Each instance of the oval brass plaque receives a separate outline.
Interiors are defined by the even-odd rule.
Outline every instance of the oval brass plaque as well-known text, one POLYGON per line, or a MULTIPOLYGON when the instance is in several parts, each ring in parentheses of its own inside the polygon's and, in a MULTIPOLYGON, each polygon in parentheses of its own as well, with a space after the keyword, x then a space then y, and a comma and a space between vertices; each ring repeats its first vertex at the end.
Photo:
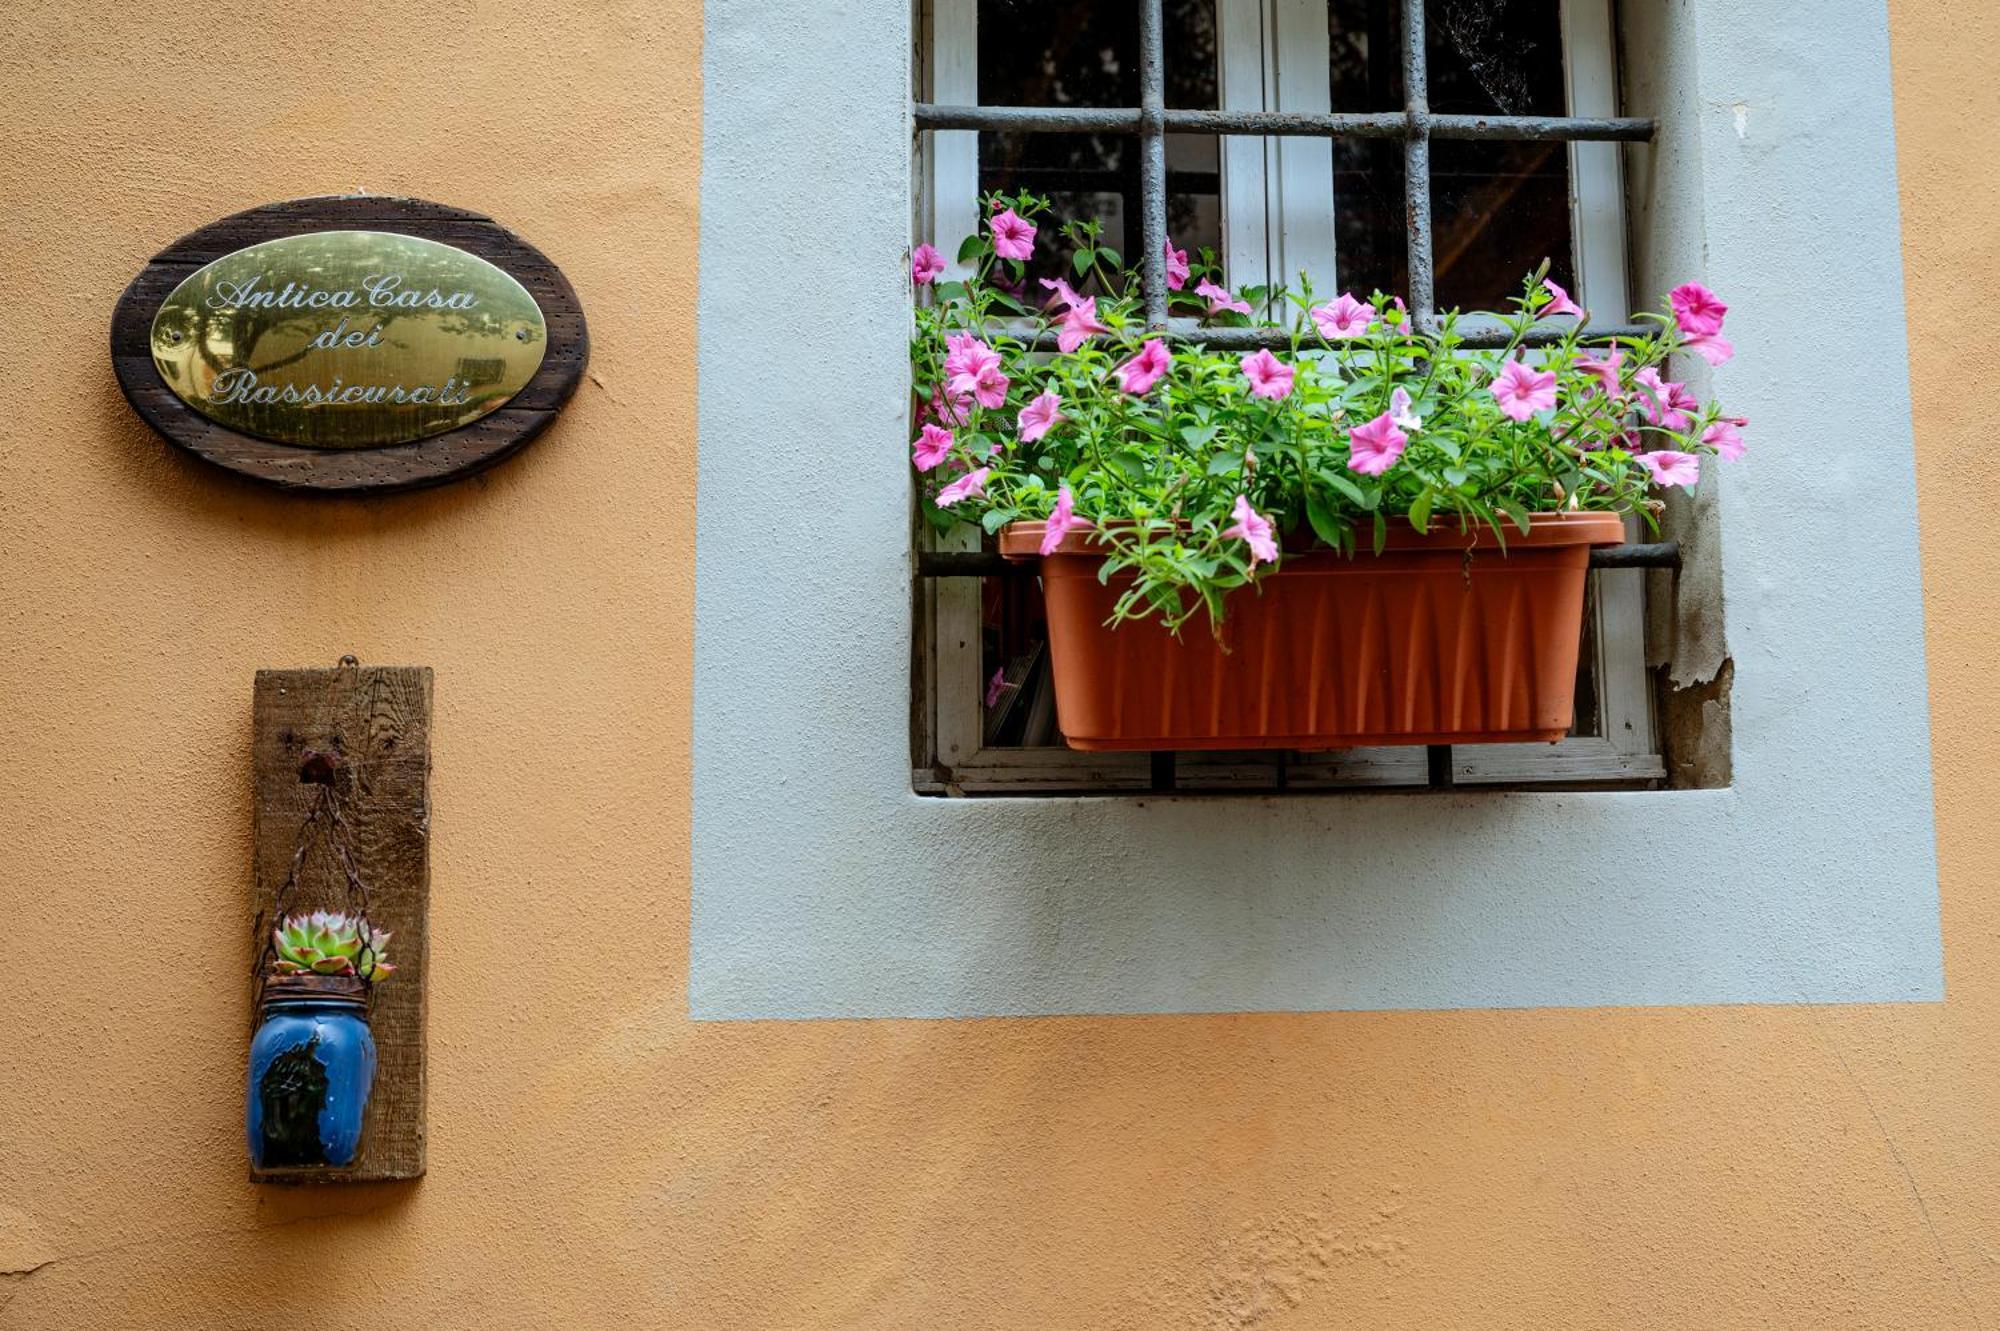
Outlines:
POLYGON ((160 306, 151 326, 152 359, 168 388, 194 411, 232 430, 278 442, 330 449, 366 449, 413 441, 465 426, 506 404, 534 378, 548 348, 544 312, 518 280, 483 258, 448 244, 401 233, 333 229, 286 236, 226 254, 183 280, 160 306))

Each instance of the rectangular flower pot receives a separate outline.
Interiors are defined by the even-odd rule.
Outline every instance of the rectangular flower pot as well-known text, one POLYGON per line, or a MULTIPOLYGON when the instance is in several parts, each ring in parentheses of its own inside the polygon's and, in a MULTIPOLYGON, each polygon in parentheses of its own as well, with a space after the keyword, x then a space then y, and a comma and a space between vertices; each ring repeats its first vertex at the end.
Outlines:
POLYGON ((1000 532, 1001 553, 1013 559, 1040 558, 1059 723, 1069 746, 1083 750, 1307 749, 1560 740, 1571 726, 1589 549, 1625 540, 1621 518, 1609 513, 1536 514, 1526 535, 1509 528, 1504 552, 1490 530, 1463 531, 1447 520, 1420 534, 1404 522, 1392 524, 1383 553, 1346 557, 1324 550, 1286 554, 1279 567, 1229 595, 1219 643, 1199 614, 1176 639, 1152 620, 1108 624, 1122 581, 1098 582, 1103 553, 1089 531, 1067 533, 1054 555, 1039 557, 1042 523, 1013 523, 1000 532))

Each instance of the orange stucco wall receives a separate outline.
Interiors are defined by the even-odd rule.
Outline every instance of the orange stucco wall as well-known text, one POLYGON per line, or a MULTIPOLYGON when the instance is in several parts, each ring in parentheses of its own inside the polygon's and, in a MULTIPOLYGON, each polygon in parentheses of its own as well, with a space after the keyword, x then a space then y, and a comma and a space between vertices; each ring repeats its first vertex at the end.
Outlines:
POLYGON ((0 164, 0 302, 12 347, 0 425, 0 696, 11 725, 0 781, 0 1327, 905 1327, 1973 1326, 2000 1321, 2000 900, 1994 804, 2000 725, 1989 676, 2000 638, 1999 498, 1983 477, 1997 326, 1970 313, 2000 302, 2000 171, 1973 128, 2000 120, 2000 21, 1974 0, 1892 6, 1918 440, 1949 1002, 1925 1006, 838 1023, 689 1023, 685 995, 699 5, 667 3, 294 6, 230 15, 29 1, 0 36, 11 136, 0 164), (171 454, 123 406, 104 354, 104 322, 120 288, 155 247, 206 220, 262 201, 361 186, 490 211, 562 263, 587 303, 595 344, 592 374, 558 429, 488 477, 431 494, 362 504, 276 498, 171 454), (259 1189, 244 1181, 240 1137, 249 684, 257 666, 330 663, 343 652, 437 667, 429 1178, 417 1186, 326 1192, 259 1189))

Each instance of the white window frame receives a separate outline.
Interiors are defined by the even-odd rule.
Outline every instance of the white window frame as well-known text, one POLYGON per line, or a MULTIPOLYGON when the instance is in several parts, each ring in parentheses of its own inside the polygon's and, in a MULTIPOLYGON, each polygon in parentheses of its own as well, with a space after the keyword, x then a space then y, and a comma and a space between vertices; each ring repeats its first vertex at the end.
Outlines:
MULTIPOLYGON (((977 578, 925 579, 917 608, 926 685, 918 712, 918 747, 951 775, 918 765, 913 786, 926 793, 1147 789, 1154 783, 1150 753, 1085 753, 1063 747, 986 747, 984 740, 981 594, 977 578)), ((1642 570, 1594 571, 1595 676, 1602 733, 1545 744, 1462 745, 1451 748, 1451 783, 1456 785, 1639 784, 1663 780, 1645 649, 1645 574, 1642 570)), ((1221 136, 1222 252, 1231 286, 1265 285, 1306 271, 1320 290, 1335 290, 1334 183, 1332 142, 1326 138, 1221 136)), ((1326 0, 1216 0, 1219 108, 1319 112, 1331 110, 1326 0)), ((1428 751, 1420 745, 1280 756, 1269 753, 1181 752, 1174 772, 1176 789, 1272 788, 1302 789, 1431 785, 1428 751)), ((1570 142, 1572 221, 1580 302, 1614 320, 1629 314, 1625 204, 1619 146, 1610 142, 1570 142)), ((977 132, 935 131, 917 136, 913 223, 918 238, 939 242, 957 278, 956 243, 979 227, 977 132)), ((914 32, 919 99, 946 105, 977 105, 977 0, 920 0, 914 32)), ((1570 115, 1608 118, 1618 114, 1613 0, 1562 0, 1564 58, 1570 115)), ((977 532, 932 537, 934 550, 978 549, 977 532)))

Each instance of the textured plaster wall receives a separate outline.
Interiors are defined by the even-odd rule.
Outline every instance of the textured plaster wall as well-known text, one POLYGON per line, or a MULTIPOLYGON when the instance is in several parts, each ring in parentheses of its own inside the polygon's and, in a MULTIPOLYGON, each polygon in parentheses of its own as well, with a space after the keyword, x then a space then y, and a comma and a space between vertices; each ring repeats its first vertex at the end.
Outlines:
MULTIPOLYGON (((1964 1328, 1999 1324, 2000 860, 1993 806, 2000 724, 1988 677, 2000 640, 1985 371, 2000 354, 2000 330, 1950 315, 2000 303, 2000 174, 1974 127, 2000 119, 2000 29, 1985 3, 1897 4, 1892 13, 1917 437, 1948 1002, 1887 1006, 840 1022, 690 1022, 687 1009, 692 326, 700 25, 692 4, 245 9, 184 37, 186 10, 14 6, 0 48, 12 135, 0 162, 0 288, 16 350, 0 398, 0 697, 12 727, 0 784, 0 1328, 875 1328, 1804 1327, 1964 1328), (596 372, 558 428, 483 483, 367 506, 279 500, 181 462, 127 416, 103 359, 104 317, 127 276, 162 241, 237 206, 358 183, 492 210, 566 266, 592 316, 596 372), (430 1178, 413 1187, 322 1193, 253 1189, 239 1157, 249 673, 258 665, 329 662, 342 651, 438 667, 430 1178)), ((803 111, 773 132, 840 131, 803 111)), ((822 5, 829 27, 871 6, 822 5)))
POLYGON ((168 5, 9 3, 0 44, 9 143, 0 156, 0 301, 12 349, 0 391, 0 693, 12 736, 0 783, 0 1271, 0 1325, 12 1328, 601 1325, 666 1298, 678 1279, 654 1260, 687 1135, 669 1126, 701 1073, 649 1043, 673 1041, 683 982, 689 588, 683 553, 693 525, 692 356, 700 26, 696 7, 645 0, 543 3, 168 5), (422 495, 368 502, 285 499, 183 459, 144 428, 118 395, 105 346, 112 302, 154 251, 197 225, 259 202, 358 188, 427 197, 493 214, 562 264, 585 303, 595 346, 590 375, 556 428, 485 478, 422 495), (239 1118, 246 1023, 250 690, 258 666, 328 665, 344 653, 436 667, 429 1152, 435 1187, 321 1194, 258 1190, 245 1182, 239 1118))

